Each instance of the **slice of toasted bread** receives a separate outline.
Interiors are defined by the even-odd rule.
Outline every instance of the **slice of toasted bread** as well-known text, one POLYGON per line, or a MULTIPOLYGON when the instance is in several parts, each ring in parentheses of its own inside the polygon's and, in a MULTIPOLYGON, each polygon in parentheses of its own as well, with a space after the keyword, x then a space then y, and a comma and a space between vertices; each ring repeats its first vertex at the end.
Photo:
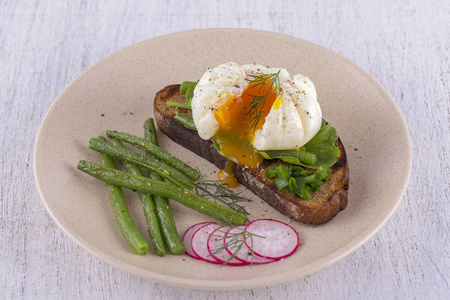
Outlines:
MULTIPOLYGON (((253 168, 237 165, 235 172, 237 180, 270 205, 280 212, 300 222, 310 224, 322 224, 332 219, 338 212, 346 207, 348 203, 349 172, 346 153, 342 142, 338 138, 336 145, 340 151, 340 156, 337 161, 332 167, 333 172, 329 180, 325 182, 319 191, 313 192, 310 200, 305 200, 294 196, 292 192, 285 190, 279 191, 273 180, 266 177, 265 172, 268 168, 272 168, 285 163, 279 160, 266 160, 259 168, 253 168)), ((154 100, 154 111, 155 119, 161 131, 174 141, 214 164, 219 168, 224 168, 227 160, 217 152, 211 141, 201 139, 196 131, 189 129, 174 119, 175 114, 179 112, 191 115, 190 110, 167 106, 167 101, 186 102, 185 95, 180 92, 180 85, 169 85, 157 93, 154 100)))

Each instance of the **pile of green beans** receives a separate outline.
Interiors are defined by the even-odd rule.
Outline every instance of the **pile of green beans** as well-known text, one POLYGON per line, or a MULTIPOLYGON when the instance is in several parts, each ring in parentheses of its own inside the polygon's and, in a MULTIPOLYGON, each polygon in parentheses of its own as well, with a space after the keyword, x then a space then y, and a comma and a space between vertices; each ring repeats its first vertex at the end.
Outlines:
POLYGON ((123 235, 135 252, 140 255, 145 255, 148 250, 148 244, 137 229, 128 211, 121 188, 127 188, 138 192, 142 203, 149 234, 156 254, 160 256, 165 256, 165 245, 173 255, 182 255, 185 251, 182 240, 177 230, 168 199, 172 199, 187 207, 230 224, 241 225, 247 222, 246 215, 231 208, 203 198, 193 192, 196 180, 200 179, 200 173, 180 160, 159 147, 153 119, 149 118, 144 125, 144 139, 125 133, 107 130, 107 136, 112 139, 108 142, 104 137, 93 138, 89 142, 89 148, 100 153, 101 165, 81 160, 76 168, 86 173, 105 182, 116 219, 121 229, 123 235), (145 156, 126 149, 122 142, 125 142, 145 151, 145 156), (127 172, 117 170, 114 159, 121 160, 127 172), (148 170, 148 177, 143 176, 140 167, 148 170))

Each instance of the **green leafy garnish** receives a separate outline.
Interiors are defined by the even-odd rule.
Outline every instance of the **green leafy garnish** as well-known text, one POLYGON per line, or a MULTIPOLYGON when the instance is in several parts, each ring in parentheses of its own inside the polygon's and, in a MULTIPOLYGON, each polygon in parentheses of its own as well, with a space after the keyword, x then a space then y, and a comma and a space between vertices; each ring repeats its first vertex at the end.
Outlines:
POLYGON ((340 151, 335 145, 338 136, 335 128, 328 124, 322 121, 322 126, 318 133, 306 144, 301 148, 297 150, 271 150, 258 152, 266 159, 279 159, 291 164, 304 166, 313 169, 317 169, 321 166, 327 168, 331 167, 337 160, 340 155, 340 151))
POLYGON ((312 166, 306 166, 315 169, 320 166, 327 167, 331 167, 337 160, 340 155, 340 150, 334 145, 338 137, 336 129, 329 124, 327 124, 322 120, 322 126, 318 133, 306 144, 302 148, 307 151, 316 155, 317 159, 316 163, 312 166))
POLYGON ((267 169, 265 173, 266 177, 273 179, 279 191, 286 189, 295 194, 296 196, 306 200, 310 200, 312 192, 320 190, 324 180, 328 180, 331 175, 332 169, 320 166, 315 173, 307 170, 299 166, 291 166, 287 167, 284 165, 280 165, 276 168, 267 169))
POLYGON ((187 101, 184 103, 169 101, 167 103, 168 106, 178 107, 187 109, 191 109, 191 102, 193 97, 193 93, 197 83, 195 82, 184 81, 181 85, 180 88, 180 92, 185 93, 185 94, 187 101))
POLYGON ((272 159, 277 158, 282 160, 291 164, 298 165, 310 166, 316 164, 317 158, 315 154, 302 149, 297 150, 270 150, 257 152, 260 154, 266 159, 272 159))
POLYGON ((181 113, 176 113, 175 117, 173 118, 182 124, 186 127, 192 130, 197 131, 197 129, 195 125, 195 123, 192 117, 188 115, 181 113))
POLYGON ((181 93, 185 93, 186 94, 189 89, 190 89, 193 85, 195 89, 196 82, 185 81, 183 82, 182 83, 180 87, 180 91, 181 93))

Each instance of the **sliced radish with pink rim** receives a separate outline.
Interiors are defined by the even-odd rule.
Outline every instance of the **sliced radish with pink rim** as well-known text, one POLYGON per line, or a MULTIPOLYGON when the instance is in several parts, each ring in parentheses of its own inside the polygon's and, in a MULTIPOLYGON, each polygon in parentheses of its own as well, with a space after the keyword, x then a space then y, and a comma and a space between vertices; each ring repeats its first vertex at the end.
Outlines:
POLYGON ((216 264, 225 264, 233 266, 238 266, 252 264, 265 264, 277 261, 293 254, 299 248, 299 238, 297 232, 290 226, 280 221, 269 219, 259 219, 251 222, 247 225, 236 226, 231 228, 218 225, 214 222, 205 222, 196 224, 190 227, 183 236, 183 243, 185 244, 186 254, 194 258, 216 264))
POLYGON ((193 253, 200 259, 211 263, 222 264, 220 262, 210 255, 207 245, 208 240, 212 232, 220 226, 216 224, 212 223, 201 227, 194 232, 191 239, 191 245, 193 253))
POLYGON ((290 226, 280 221, 269 219, 260 219, 250 222, 245 229, 245 230, 257 235, 265 237, 266 238, 259 238, 247 239, 245 242, 248 248, 252 249, 254 253, 258 256, 271 259, 281 259, 291 255, 296 251, 299 246, 299 238, 297 232, 290 226))
POLYGON ((184 234, 182 239, 185 247, 185 254, 196 259, 201 259, 193 252, 191 242, 193 234, 200 228, 209 224, 211 224, 214 222, 203 222, 194 225, 188 228, 184 234))
POLYGON ((217 227, 211 234, 207 242, 207 247, 210 255, 216 260, 224 264, 232 266, 240 266, 248 264, 247 262, 238 259, 234 257, 230 253, 226 251, 225 242, 225 237, 230 227, 217 227))
MULTIPOLYGON (((236 247, 232 248, 232 246, 227 247, 226 249, 229 254, 232 255, 237 251, 239 251, 235 254, 235 258, 245 263, 250 264, 265 264, 270 263, 276 261, 276 260, 255 255, 253 253, 247 246, 244 240, 244 235, 243 235, 246 225, 240 225, 242 226, 237 226, 229 229, 226 234, 229 238, 226 237, 224 241, 225 243, 230 241, 231 237, 234 236, 240 241, 236 244, 240 246, 240 250, 236 247)), ((258 238, 255 237, 251 239, 258 238)))

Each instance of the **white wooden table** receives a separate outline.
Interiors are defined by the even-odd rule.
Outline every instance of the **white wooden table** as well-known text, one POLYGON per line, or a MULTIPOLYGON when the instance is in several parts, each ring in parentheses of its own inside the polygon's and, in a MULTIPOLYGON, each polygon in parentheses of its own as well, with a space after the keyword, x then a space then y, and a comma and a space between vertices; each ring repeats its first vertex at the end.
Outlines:
POLYGON ((0 0, 0 117, 1 147, 0 170, 1 174, 0 245, 0 299, 128 299, 132 298, 169 299, 450 299, 450 244, 449 240, 450 196, 450 1, 374 1, 279 1, 198 1, 58 1, 44 0, 16 1, 0 0), (376 78, 391 94, 403 113, 409 127, 413 146, 413 167, 410 182, 398 210, 382 229, 362 247, 344 259, 316 273, 292 282, 265 288, 229 292, 199 291, 168 286, 144 280, 115 269, 87 253, 66 236, 57 226, 45 209, 34 182, 32 153, 37 131, 46 112, 58 94, 81 72, 104 57, 136 42, 169 33, 186 30, 219 27, 233 27, 259 29, 291 35, 322 45, 352 60, 376 78))

